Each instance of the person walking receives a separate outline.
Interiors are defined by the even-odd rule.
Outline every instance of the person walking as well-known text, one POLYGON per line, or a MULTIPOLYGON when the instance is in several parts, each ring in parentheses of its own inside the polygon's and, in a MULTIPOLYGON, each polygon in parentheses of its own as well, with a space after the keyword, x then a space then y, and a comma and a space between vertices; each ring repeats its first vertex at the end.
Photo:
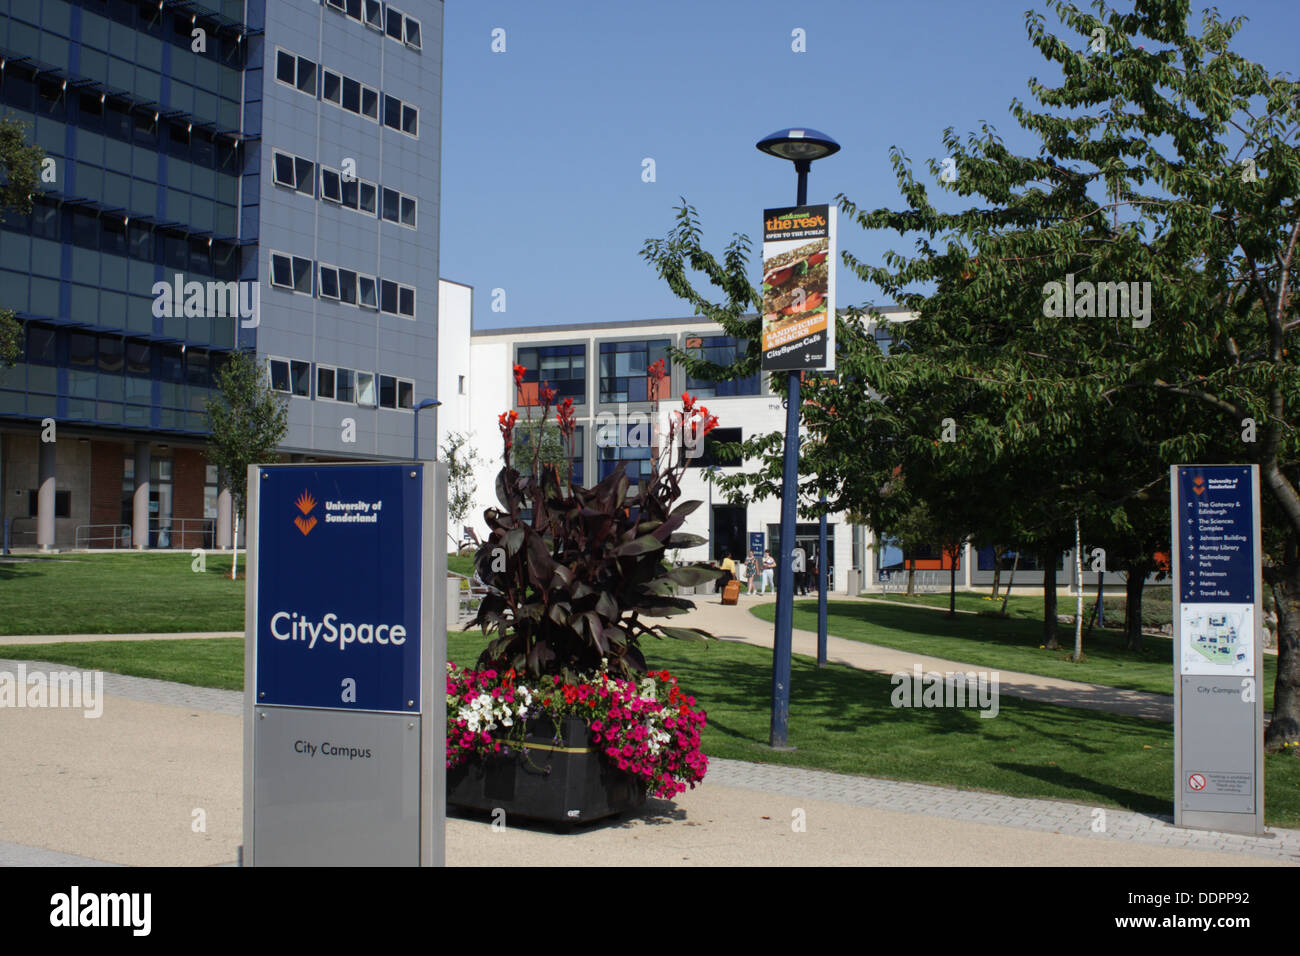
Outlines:
POLYGON ((760 594, 766 593, 769 589, 774 590, 773 581, 773 575, 777 564, 769 551, 765 551, 762 566, 762 587, 760 594))
POLYGON ((747 593, 752 594, 759 583, 759 564, 756 553, 751 551, 748 555, 746 563, 747 587, 747 593))
POLYGON ((793 554, 794 580, 794 593, 807 595, 807 555, 805 549, 800 545, 796 545, 793 554))
MULTIPOLYGON (((820 593, 820 579, 818 575, 818 559, 815 552, 810 559, 807 571, 807 577, 811 580, 814 593, 820 593)), ((807 594, 806 587, 804 593, 807 594)))
POLYGON ((730 553, 728 553, 723 560, 721 564, 721 569, 725 572, 725 576, 721 582, 723 588, 735 577, 736 567, 735 563, 730 553))

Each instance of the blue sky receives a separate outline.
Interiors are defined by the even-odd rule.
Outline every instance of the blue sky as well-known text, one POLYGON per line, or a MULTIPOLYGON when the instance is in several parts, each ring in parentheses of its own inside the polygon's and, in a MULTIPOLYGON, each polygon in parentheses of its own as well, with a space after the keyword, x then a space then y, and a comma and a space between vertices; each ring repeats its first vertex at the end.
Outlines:
MULTIPOLYGON (((1026 38, 1025 10, 1041 10, 1050 28, 1058 20, 1039 0, 804 0, 668 0, 664 2, 491 0, 445 4, 441 276, 475 286, 475 328, 639 320, 690 314, 638 254, 646 239, 666 236, 682 196, 699 211, 708 248, 719 252, 734 231, 746 233, 757 243, 763 208, 794 202, 795 177, 791 163, 758 153, 753 143, 774 129, 803 124, 832 134, 843 151, 812 166, 808 200, 826 203, 841 191, 861 207, 901 206, 888 150, 897 145, 921 175, 927 159, 943 156, 942 132, 951 125, 963 136, 987 120, 1015 150, 1032 148, 1007 110, 1014 96, 1029 102, 1028 78, 1058 79, 1026 38), (805 30, 806 53, 792 52, 792 30, 805 30), (642 181, 643 159, 654 159, 656 181, 642 181), (504 289, 505 312, 492 311, 493 289, 504 289), (492 52, 493 30, 504 30, 505 52, 492 52)), ((1297 72, 1295 39, 1300 22, 1298 0, 1223 0, 1220 13, 1249 17, 1233 48, 1273 71, 1297 72)), ((895 237, 871 236, 841 220, 840 246, 873 263, 889 248, 911 251, 895 237)), ((838 306, 888 303, 840 266, 838 306)))

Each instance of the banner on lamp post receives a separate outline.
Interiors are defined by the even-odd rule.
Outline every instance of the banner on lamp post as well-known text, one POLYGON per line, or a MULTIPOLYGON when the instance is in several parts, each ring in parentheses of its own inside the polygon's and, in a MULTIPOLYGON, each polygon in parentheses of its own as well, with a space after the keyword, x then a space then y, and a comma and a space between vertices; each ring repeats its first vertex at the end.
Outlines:
POLYGON ((835 333, 835 295, 836 207, 824 204, 770 209, 764 211, 762 294, 763 298, 762 369, 769 371, 830 371, 834 369, 835 333))

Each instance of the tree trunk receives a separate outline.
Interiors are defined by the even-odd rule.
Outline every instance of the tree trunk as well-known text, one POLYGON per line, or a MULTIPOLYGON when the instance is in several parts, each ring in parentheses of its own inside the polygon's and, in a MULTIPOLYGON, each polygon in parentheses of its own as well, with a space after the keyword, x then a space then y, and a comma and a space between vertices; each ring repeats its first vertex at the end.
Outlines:
POLYGON ((1279 570, 1275 585, 1278 640, 1277 673, 1275 688, 1273 716, 1265 732, 1265 749, 1271 752, 1281 750, 1284 745, 1300 746, 1300 561, 1293 560, 1279 570))
POLYGON ((1040 553, 1039 557, 1043 564, 1044 599, 1043 644, 1045 648, 1054 650, 1059 648, 1058 638, 1056 572, 1056 565, 1059 552, 1052 551, 1040 553))
POLYGON ((1142 637, 1142 597, 1147 572, 1144 567, 1140 569, 1129 569, 1126 573, 1125 633, 1127 649, 1134 652, 1141 652, 1143 648, 1142 637))
POLYGON ((1001 547, 994 545, 994 553, 995 565, 991 596, 993 599, 997 598, 999 588, 1001 571, 1003 564, 1003 553, 1001 547))
POLYGON ((1082 579, 1083 568, 1080 523, 1076 514, 1075 525, 1075 557, 1076 603, 1074 649, 1072 660, 1076 662, 1080 661, 1082 656, 1083 630, 1082 616, 1083 612, 1083 597, 1084 591, 1082 579))
POLYGON ((915 564, 915 559, 913 556, 908 563, 908 570, 906 596, 911 597, 915 595, 914 586, 915 564))
POLYGON ((957 560, 957 550, 954 548, 950 555, 950 600, 949 617, 955 617, 955 583, 957 560))
POLYGON ((1014 559, 1009 578, 1007 587, 1004 591, 1000 614, 1005 617, 1007 604, 1014 584, 1014 579, 1021 551, 1017 550, 1015 559, 1014 559))

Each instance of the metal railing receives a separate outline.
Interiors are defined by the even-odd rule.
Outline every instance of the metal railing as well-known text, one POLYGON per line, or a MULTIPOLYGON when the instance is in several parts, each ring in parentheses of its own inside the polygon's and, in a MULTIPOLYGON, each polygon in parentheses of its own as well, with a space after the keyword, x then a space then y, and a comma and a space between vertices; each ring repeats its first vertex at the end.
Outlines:
POLYGON ((458 625, 463 626, 476 616, 480 600, 490 592, 485 585, 477 584, 473 579, 455 572, 448 572, 449 577, 459 579, 460 585, 458 591, 459 597, 457 619, 458 625))
POLYGON ((76 526, 74 538, 74 547, 81 549, 130 549, 131 529, 129 525, 120 524, 90 524, 76 526))
MULTIPOLYGON (((948 590, 949 585, 949 570, 916 570, 914 574, 914 589, 916 593, 931 593, 948 590)), ((887 571, 884 581, 878 579, 877 584, 882 593, 907 593, 908 571, 887 571)))
MULTIPOLYGON (((149 523, 150 550, 191 550, 197 548, 212 549, 215 545, 215 518, 173 518, 162 522, 152 517, 149 523)), ((77 549, 93 549, 130 550, 133 546, 131 525, 123 523, 79 525, 75 530, 74 544, 77 549)))

